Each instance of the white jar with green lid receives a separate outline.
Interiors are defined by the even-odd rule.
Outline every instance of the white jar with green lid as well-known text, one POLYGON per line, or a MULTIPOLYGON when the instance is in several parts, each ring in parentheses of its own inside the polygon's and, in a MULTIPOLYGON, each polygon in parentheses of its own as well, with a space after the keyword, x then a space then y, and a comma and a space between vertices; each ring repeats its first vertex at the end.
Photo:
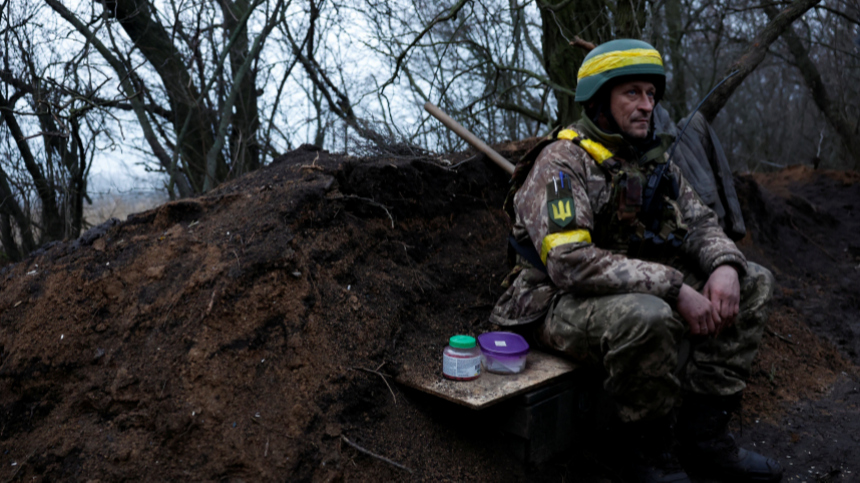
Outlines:
POLYGON ((449 345, 444 348, 443 355, 443 373, 444 377, 454 380, 463 381, 473 380, 480 376, 481 372, 481 352, 474 337, 466 335, 454 335, 449 340, 449 345))

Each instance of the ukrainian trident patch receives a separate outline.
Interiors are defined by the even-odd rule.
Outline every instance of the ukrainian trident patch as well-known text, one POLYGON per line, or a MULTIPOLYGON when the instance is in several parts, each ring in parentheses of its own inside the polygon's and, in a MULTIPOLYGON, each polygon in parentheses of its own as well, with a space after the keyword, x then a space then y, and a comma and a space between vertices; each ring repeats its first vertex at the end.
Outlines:
POLYGON ((568 226, 576 217, 575 205, 571 188, 568 186, 561 187, 557 179, 554 182, 548 183, 546 187, 547 201, 547 213, 550 221, 549 228, 549 232, 552 233, 568 226))

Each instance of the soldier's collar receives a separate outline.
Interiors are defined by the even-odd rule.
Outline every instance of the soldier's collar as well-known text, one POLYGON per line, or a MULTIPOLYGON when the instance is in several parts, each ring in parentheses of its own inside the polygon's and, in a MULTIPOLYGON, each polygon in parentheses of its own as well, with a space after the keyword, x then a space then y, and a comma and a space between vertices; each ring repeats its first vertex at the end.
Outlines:
POLYGON ((612 151, 617 153, 623 150, 628 150, 632 147, 621 134, 613 134, 605 132, 595 125, 592 120, 586 116, 582 116, 578 123, 578 127, 587 138, 597 141, 612 151))
POLYGON ((598 142, 610 150, 618 157, 631 160, 638 160, 641 165, 653 161, 660 163, 665 160, 664 154, 675 139, 671 134, 659 133, 650 141, 634 147, 622 134, 611 134, 599 129, 588 116, 583 116, 577 123, 578 129, 588 138, 598 142))

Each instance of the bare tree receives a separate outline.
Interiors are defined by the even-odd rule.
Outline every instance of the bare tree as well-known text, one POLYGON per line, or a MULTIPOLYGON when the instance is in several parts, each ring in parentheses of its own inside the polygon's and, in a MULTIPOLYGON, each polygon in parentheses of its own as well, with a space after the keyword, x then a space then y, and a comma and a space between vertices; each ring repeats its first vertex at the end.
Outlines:
MULTIPOLYGON (((858 137, 858 121, 860 115, 855 115, 853 125, 847 108, 851 106, 835 101, 829 94, 823 78, 818 68, 812 59, 810 52, 793 28, 789 27, 782 36, 786 43, 795 67, 799 70, 816 106, 847 148, 854 160, 855 166, 860 166, 860 137, 858 137)), ((770 19, 774 19, 780 14, 772 4, 764 5, 764 9, 770 19)), ((842 20, 857 24, 857 20, 849 17, 842 20)))
POLYGON ((6 256, 12 260, 20 259, 41 243, 77 236, 83 225, 83 204, 87 197, 87 174, 95 149, 95 142, 102 134, 105 120, 104 105, 112 103, 100 97, 101 85, 93 85, 80 61, 86 57, 86 48, 73 51, 67 59, 59 58, 46 43, 34 40, 33 29, 29 21, 42 13, 42 6, 27 5, 2 10, 3 24, 8 26, 3 32, 4 57, 0 77, 0 116, 4 133, 6 158, 0 164, 0 236, 6 256))
POLYGON ((725 105, 728 99, 749 74, 763 61, 771 44, 796 20, 821 0, 795 0, 785 9, 773 18, 755 37, 746 50, 729 68, 729 72, 738 72, 715 90, 713 95, 707 100, 700 110, 708 121, 712 122, 719 112, 725 105))
POLYGON ((172 197, 193 196, 259 167, 283 152, 305 142, 342 151, 384 148, 390 156, 463 149, 463 142, 420 110, 427 100, 441 106, 472 131, 492 143, 538 135, 577 118, 576 74, 586 53, 581 39, 597 44, 619 37, 645 38, 664 52, 669 84, 665 101, 677 121, 728 72, 739 70, 704 106, 737 169, 762 169, 820 157, 824 166, 844 166, 847 152, 857 167, 860 114, 860 54, 851 40, 860 36, 860 6, 848 0, 799 0, 778 4, 736 0, 512 0, 445 0, 437 4, 410 0, 117 0, 77 2, 46 0, 34 3, 0 2, 5 59, 0 74, 0 198, 0 240, 8 257, 20 258, 45 241, 74 237, 86 224, 81 207, 87 199, 87 174, 95 154, 107 147, 134 151, 149 168, 164 173, 165 187, 172 197))
POLYGON ((562 0, 554 2, 547 0, 537 0, 543 27, 543 48, 544 64, 550 79, 558 86, 554 90, 558 108, 557 122, 561 125, 569 124, 579 118, 579 107, 574 100, 574 95, 578 70, 587 52, 574 44, 574 38, 580 37, 593 43, 598 44, 617 38, 642 38, 647 26, 648 6, 645 1, 614 0, 584 0, 580 1, 562 0))

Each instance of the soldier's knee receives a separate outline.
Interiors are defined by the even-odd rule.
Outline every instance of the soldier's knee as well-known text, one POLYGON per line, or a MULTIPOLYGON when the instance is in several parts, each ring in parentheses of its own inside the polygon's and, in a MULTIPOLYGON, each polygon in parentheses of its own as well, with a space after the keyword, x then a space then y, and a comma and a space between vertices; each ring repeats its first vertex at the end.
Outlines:
POLYGON ((750 285, 744 292, 747 297, 753 297, 757 299, 757 304, 760 305, 765 303, 771 299, 775 288, 775 278, 771 271, 762 266, 752 262, 747 262, 747 272, 745 276, 744 285, 750 285))
POLYGON ((642 294, 637 296, 637 316, 643 324, 650 325, 660 325, 664 324, 666 320, 672 318, 672 310, 668 303, 662 299, 654 296, 642 294))
POLYGON ((678 338, 683 328, 673 315, 670 305, 662 299, 651 295, 641 294, 630 294, 626 303, 626 316, 621 319, 614 332, 616 336, 628 339, 673 339, 678 338))

